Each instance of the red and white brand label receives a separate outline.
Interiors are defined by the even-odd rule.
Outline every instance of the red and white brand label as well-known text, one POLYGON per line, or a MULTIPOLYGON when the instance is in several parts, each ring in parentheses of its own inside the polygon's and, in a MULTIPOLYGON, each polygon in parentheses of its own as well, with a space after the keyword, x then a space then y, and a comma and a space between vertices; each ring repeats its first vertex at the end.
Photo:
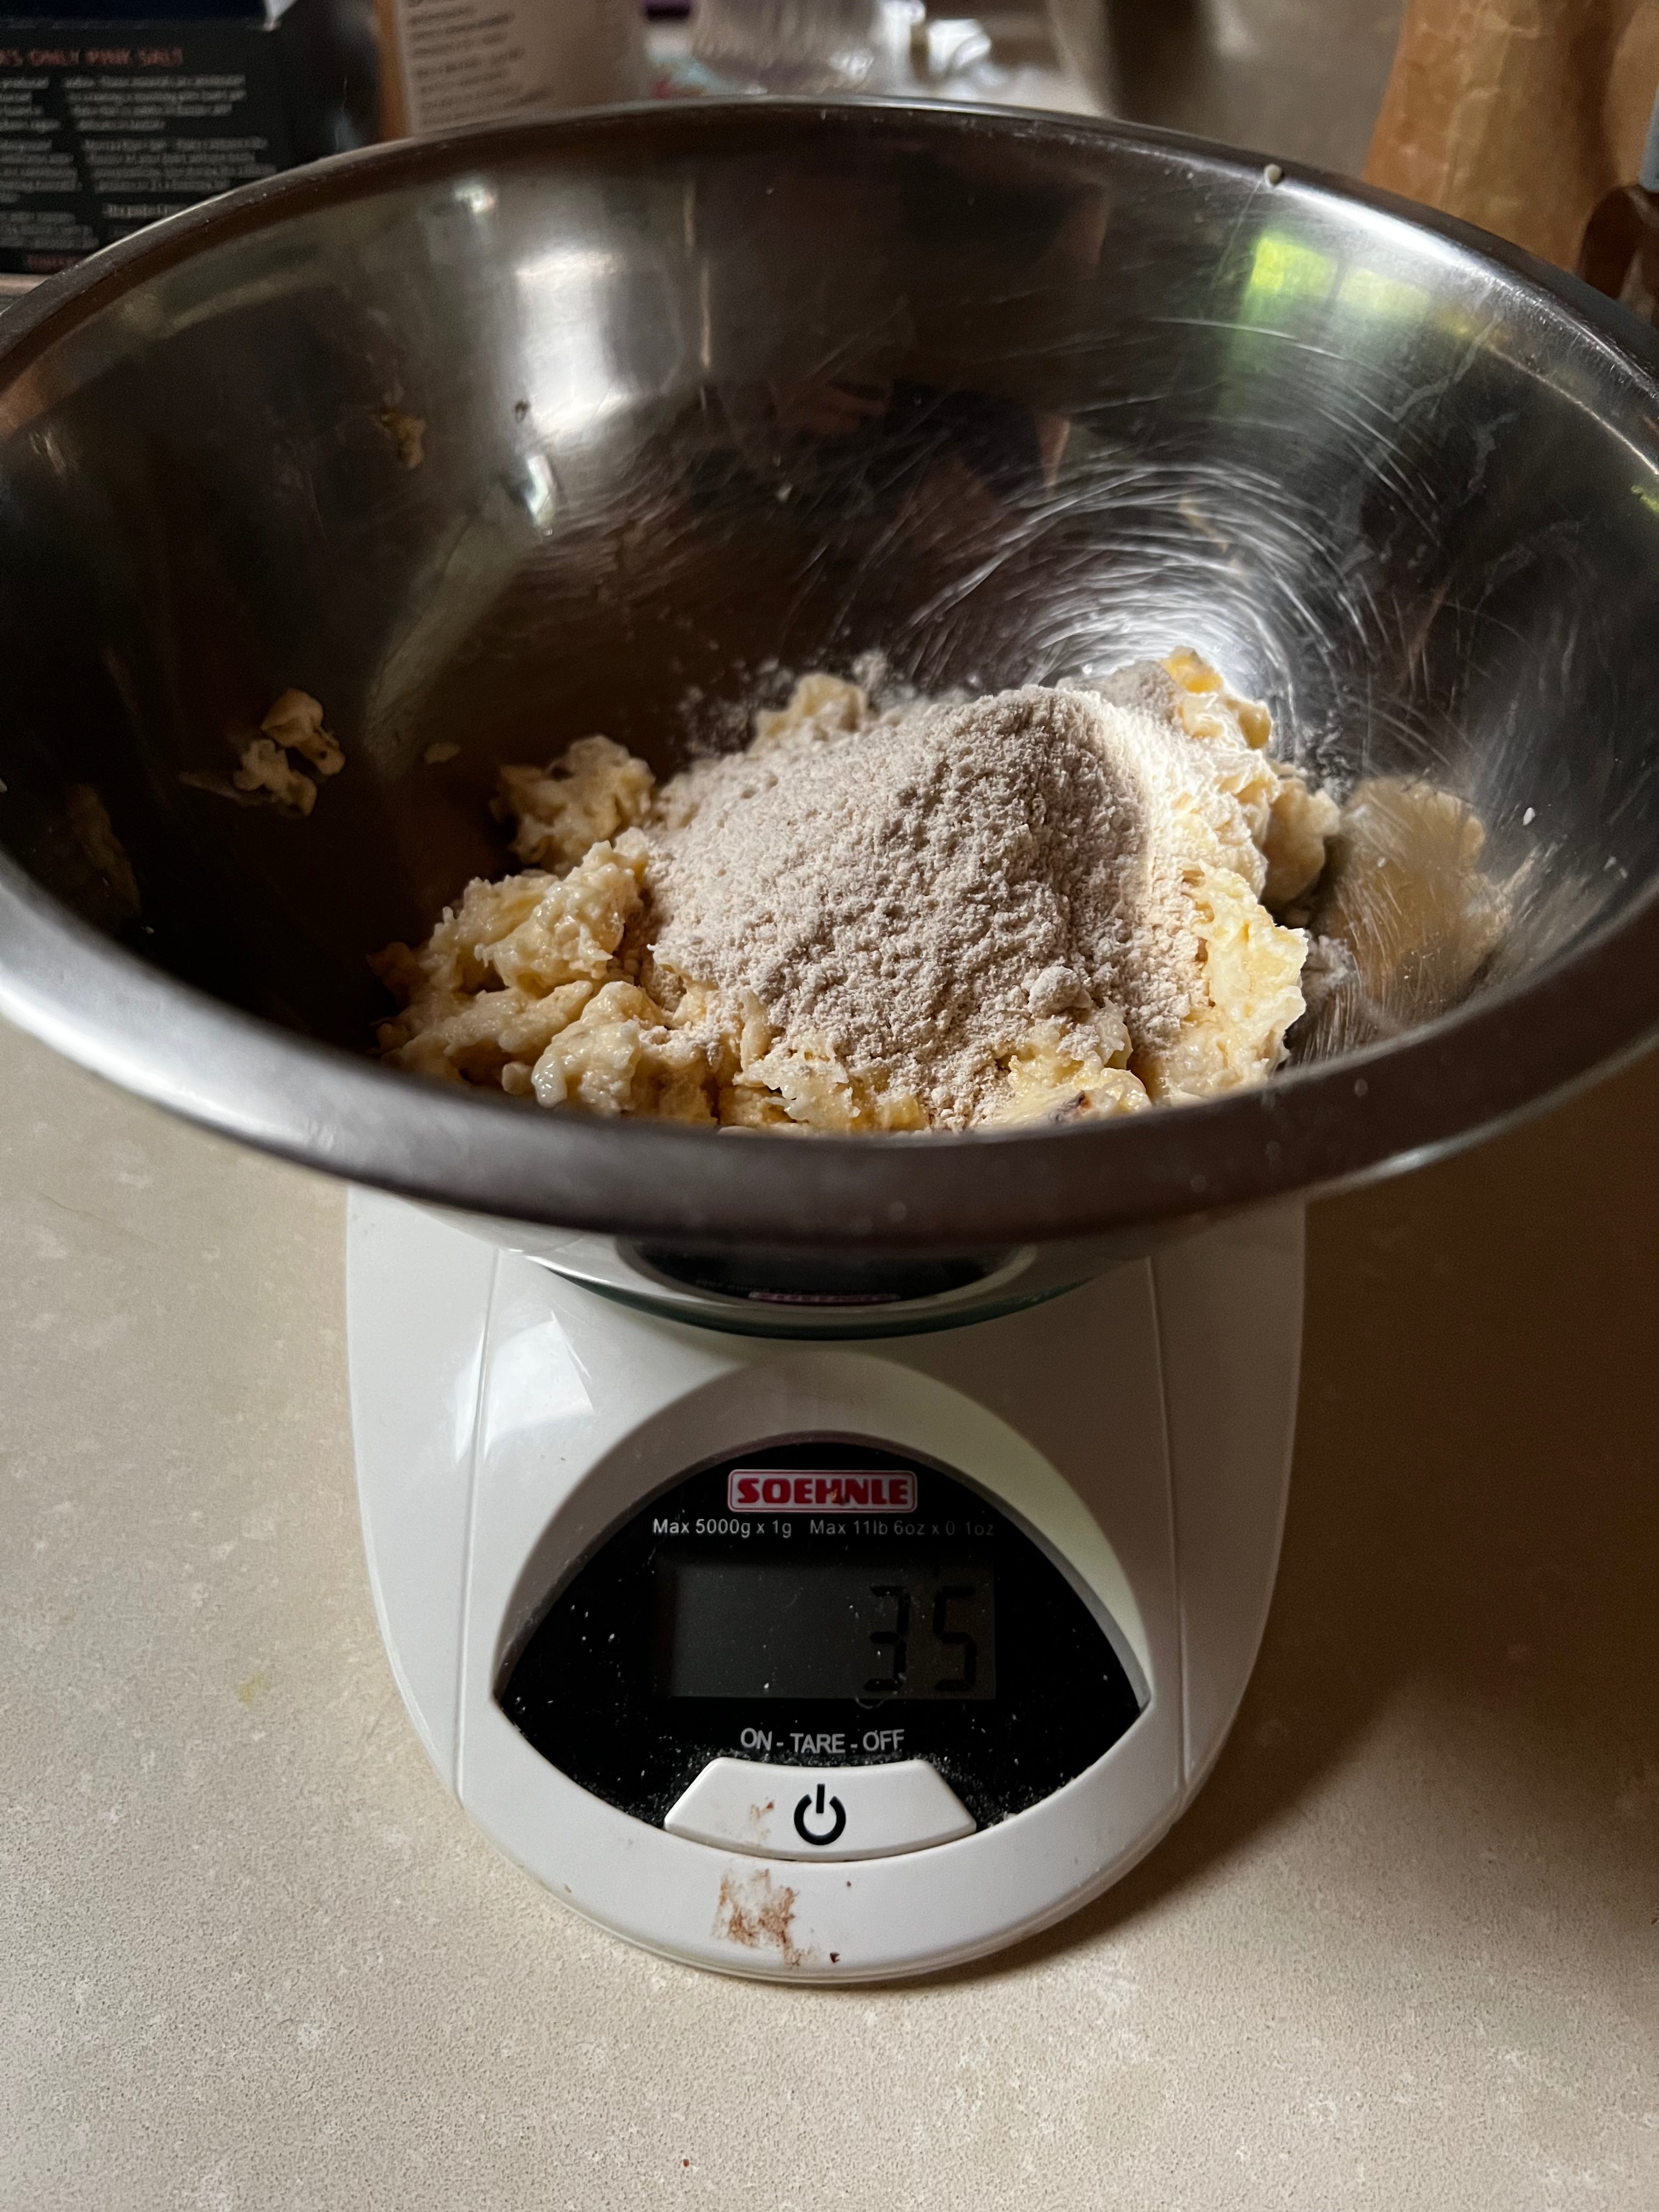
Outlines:
POLYGON ((914 1472, 819 1469, 807 1471, 737 1468, 729 1473, 727 1495, 729 1509, 790 1513, 806 1512, 826 1514, 909 1514, 917 1509, 917 1482, 914 1472))

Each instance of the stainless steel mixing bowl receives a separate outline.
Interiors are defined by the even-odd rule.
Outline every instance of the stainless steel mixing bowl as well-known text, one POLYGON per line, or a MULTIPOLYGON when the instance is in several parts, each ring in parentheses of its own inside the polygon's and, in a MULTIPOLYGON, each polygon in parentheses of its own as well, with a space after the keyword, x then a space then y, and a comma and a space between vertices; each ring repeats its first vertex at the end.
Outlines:
POLYGON ((1659 1021, 1659 355, 1650 336, 1572 282, 1451 222, 1228 151, 1141 131, 959 111, 750 104, 618 112, 349 156, 210 203, 96 258, 0 323, 1 1008, 80 1061, 198 1121, 317 1167, 484 1213, 686 1243, 923 1254, 1042 1244, 1097 1259, 1217 1212, 1423 1156, 1511 1115, 1636 1044, 1659 1021), (1190 641, 1271 705, 1290 747, 1326 774, 1428 773, 1478 808, 1516 904, 1505 944, 1462 1005, 1422 1004, 1398 1034, 1296 1066, 1266 1088, 1115 1123, 951 1138, 778 1139, 550 1114, 382 1071, 366 1053, 380 1000, 365 952, 422 930, 470 874, 504 865, 486 808, 495 769, 600 728, 668 769, 716 708, 873 648, 926 687, 1048 680, 1190 641), (235 738, 290 684, 320 697, 350 759, 307 821, 234 805, 179 779, 233 764, 235 738), (411 468, 383 418, 392 407, 424 421, 424 458, 411 468))

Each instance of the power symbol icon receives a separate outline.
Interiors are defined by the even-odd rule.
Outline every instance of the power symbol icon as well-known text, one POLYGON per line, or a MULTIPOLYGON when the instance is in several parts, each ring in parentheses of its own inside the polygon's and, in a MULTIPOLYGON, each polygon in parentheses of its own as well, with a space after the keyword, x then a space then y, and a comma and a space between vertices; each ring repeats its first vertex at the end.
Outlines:
POLYGON ((845 1810, 838 1797, 830 1796, 828 1802, 833 1817, 829 1828, 817 1832, 806 1824, 810 1808, 818 1820, 822 1820, 825 1813, 826 1793, 824 1785, 821 1784, 817 1787, 815 1802, 811 1792, 803 1796, 794 1809, 793 1820, 796 1830, 804 1841, 817 1846, 827 1846, 835 1843, 842 1833, 846 1824, 845 1810))

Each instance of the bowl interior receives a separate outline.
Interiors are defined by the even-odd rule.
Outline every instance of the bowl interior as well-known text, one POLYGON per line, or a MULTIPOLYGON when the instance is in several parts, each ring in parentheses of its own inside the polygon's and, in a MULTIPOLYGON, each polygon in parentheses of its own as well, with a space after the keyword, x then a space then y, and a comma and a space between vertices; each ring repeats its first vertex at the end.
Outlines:
POLYGON ((279 194, 169 226, 0 362, 1 841, 41 884, 151 963, 288 1027, 361 1051, 385 1005, 364 954, 422 930, 469 877, 507 864, 488 806, 496 770, 600 729, 667 769, 813 667, 845 672, 865 653, 924 689, 1046 681, 1191 643, 1273 708, 1282 748, 1329 778, 1425 774, 1478 809, 1513 918, 1476 992, 1511 985, 1650 888, 1659 845, 1654 715, 1659 692, 1659 437, 1651 377, 1531 276, 1367 204, 1205 149, 1132 134, 861 108, 750 108, 602 118, 329 166, 279 194), (274 697, 295 685, 320 699, 349 763, 302 821, 181 781, 228 769, 274 697))

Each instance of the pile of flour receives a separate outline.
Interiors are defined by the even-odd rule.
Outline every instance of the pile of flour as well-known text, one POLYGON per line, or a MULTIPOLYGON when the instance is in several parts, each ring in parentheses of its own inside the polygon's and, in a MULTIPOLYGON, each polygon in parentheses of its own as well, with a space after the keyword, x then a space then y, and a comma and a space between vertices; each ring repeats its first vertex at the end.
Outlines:
POLYGON ((922 703, 848 726, 832 714, 798 723, 774 742, 693 765, 664 790, 648 873, 657 961, 758 1000, 786 1042, 821 1040, 850 1071, 878 1071, 922 1102, 937 1126, 966 1127, 994 1097, 1003 1059, 1038 1018, 1116 1013, 1137 1050, 1167 1045, 1192 1004, 1199 952, 1181 873, 1176 811, 1196 799, 1200 751, 1129 685, 1120 697, 1032 686, 961 704, 922 703))

